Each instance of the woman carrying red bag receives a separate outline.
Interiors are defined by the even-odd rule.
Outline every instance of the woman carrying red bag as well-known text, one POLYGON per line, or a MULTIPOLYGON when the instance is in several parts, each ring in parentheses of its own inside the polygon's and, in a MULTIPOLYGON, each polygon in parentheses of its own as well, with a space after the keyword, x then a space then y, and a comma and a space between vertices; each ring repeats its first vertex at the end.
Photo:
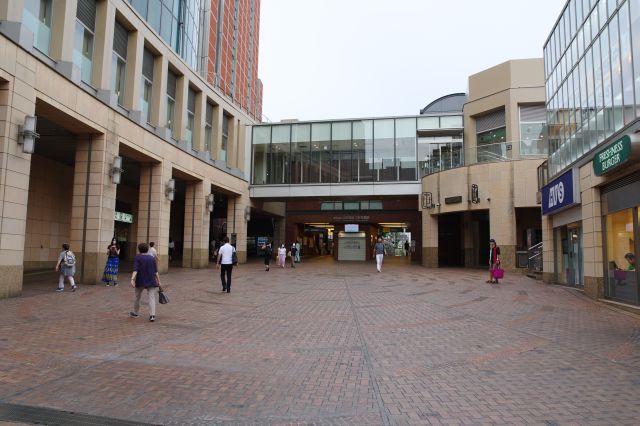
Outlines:
POLYGON ((498 276, 502 271, 500 267, 500 249, 497 245, 495 239, 490 239, 490 250, 489 263, 490 269, 489 271, 490 275, 490 279, 485 282, 487 283, 494 283, 498 284, 498 276))

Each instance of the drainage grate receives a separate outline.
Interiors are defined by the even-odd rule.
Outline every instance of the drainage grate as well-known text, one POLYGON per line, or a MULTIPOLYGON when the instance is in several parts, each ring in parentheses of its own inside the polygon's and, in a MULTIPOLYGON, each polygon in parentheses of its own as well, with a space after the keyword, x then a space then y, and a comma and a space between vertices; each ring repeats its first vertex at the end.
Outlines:
POLYGON ((9 421, 18 421, 36 424, 42 424, 55 426, 59 425, 70 426, 100 425, 119 426, 145 426, 151 424, 85 414, 73 412, 40 407, 4 403, 0 403, 0 420, 9 421))

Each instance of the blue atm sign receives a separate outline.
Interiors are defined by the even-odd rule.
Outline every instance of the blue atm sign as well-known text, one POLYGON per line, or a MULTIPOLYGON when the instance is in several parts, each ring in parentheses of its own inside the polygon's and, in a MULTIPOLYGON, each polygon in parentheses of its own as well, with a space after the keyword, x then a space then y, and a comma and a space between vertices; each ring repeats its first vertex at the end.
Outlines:
POLYGON ((574 170, 572 169, 542 188, 542 211, 544 215, 562 210, 575 204, 578 202, 575 196, 575 187, 574 170))

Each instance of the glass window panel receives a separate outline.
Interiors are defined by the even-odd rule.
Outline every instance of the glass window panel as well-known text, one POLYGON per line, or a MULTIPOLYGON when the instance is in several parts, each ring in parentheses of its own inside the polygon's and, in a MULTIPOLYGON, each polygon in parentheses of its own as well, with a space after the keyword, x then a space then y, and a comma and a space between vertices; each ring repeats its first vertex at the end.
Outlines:
POLYGON ((149 0, 130 0, 130 1, 132 5, 140 14, 144 19, 147 19, 148 1, 149 0))
POLYGON ((193 142, 193 132, 195 119, 195 115, 188 111, 187 116, 187 124, 185 129, 186 137, 185 137, 188 142, 192 144, 193 142))
POLYGON ((271 138, 271 126, 258 126, 253 128, 252 138, 253 156, 252 162, 253 160, 252 170, 253 174, 252 178, 253 184, 264 184, 268 183, 269 172, 268 167, 268 157, 271 138))
POLYGON ((126 69, 126 62, 121 58, 113 51, 112 58, 112 89, 116 95, 118 104, 123 106, 124 100, 125 87, 126 69))
POLYGON ((442 116, 444 117, 440 117, 440 127, 445 129, 450 128, 462 128, 463 126, 463 117, 461 116, 442 116))
POLYGON ((171 12, 167 9, 163 7, 161 14, 161 20, 160 35, 167 43, 171 44, 172 18, 171 12))
POLYGON ((360 208, 360 202, 358 201, 347 201, 343 202, 343 209, 346 210, 359 210, 360 208))
POLYGON ((141 100, 143 117, 148 124, 151 120, 150 113, 151 112, 150 108, 152 96, 152 84, 146 79, 142 77, 143 85, 143 95, 141 100))
POLYGON ((607 272, 605 293, 607 297, 616 299, 635 304, 638 303, 638 288, 636 262, 634 231, 633 208, 606 215, 607 260, 606 264, 607 272))
POLYGON ((163 9, 162 7, 154 6, 150 8, 149 7, 147 21, 156 32, 156 33, 160 34, 161 22, 161 13, 163 9))
POLYGON ((439 117, 419 117, 418 120, 418 128, 421 129, 427 130, 432 129, 436 129, 440 128, 439 117))
POLYGON ((624 124, 628 124, 635 118, 634 95, 634 86, 631 43, 631 35, 629 21, 628 2, 621 7, 619 14, 620 46, 621 71, 623 96, 623 110, 624 124))
POLYGON ((612 88, 611 62, 609 37, 607 28, 605 28, 600 37, 602 67, 603 87, 603 93, 604 107, 603 111, 604 125, 604 136, 605 138, 609 136, 613 133, 613 111, 612 88))
POLYGON ((395 160, 394 133, 394 119, 384 119, 382 120, 374 120, 374 166, 377 172, 377 181, 393 181, 397 180, 397 174, 395 160))
POLYGON ((619 130, 623 125, 623 121, 622 78, 622 74, 620 52, 618 26, 617 16, 610 22, 609 29, 609 37, 611 48, 611 78, 613 106, 612 114, 613 116, 613 131, 619 130))
POLYGON ((291 158, 291 183, 308 183, 308 175, 310 152, 310 132, 311 126, 308 124, 293 124, 292 129, 291 158))
POLYGON ((76 21, 75 32, 73 59, 74 64, 81 70, 81 80, 87 84, 91 84, 93 48, 93 42, 94 38, 93 33, 86 28, 80 21, 76 21))
POLYGON ((396 155, 399 168, 399 180, 404 181, 411 181, 417 179, 416 166, 417 168, 416 146, 417 142, 416 123, 416 118, 395 119, 396 147, 396 155))
POLYGON ((351 133, 351 122, 338 122, 332 124, 332 144, 331 177, 333 182, 349 182, 353 181, 352 174, 352 155, 351 150, 352 146, 351 133))
POLYGON ((506 128, 504 127, 499 128, 477 134, 477 161, 481 162, 500 161, 506 159, 508 154, 506 144, 506 128))
POLYGON ((52 0, 25 0, 24 5, 23 22, 27 28, 33 32, 34 36, 34 47, 48 55, 50 49, 52 10, 52 0))
POLYGON ((352 156, 354 163, 352 170, 352 174, 354 181, 363 182, 368 182, 373 181, 375 172, 374 165, 373 125, 373 120, 366 120, 353 122, 353 135, 352 156))
POLYGON ((311 127, 311 156, 309 166, 309 183, 326 183, 330 182, 331 146, 330 135, 331 137, 331 123, 313 123, 311 127))
POLYGON ((369 204, 369 209, 372 210, 382 210, 383 206, 383 205, 382 201, 370 201, 369 204))
POLYGON ((640 116, 640 48, 637 47, 640 46, 640 2, 636 1, 630 1, 629 3, 631 10, 631 37, 633 49, 633 54, 632 61, 634 65, 635 92, 636 106, 636 116, 640 116))
POLYGON ((291 125, 274 125, 272 128, 272 140, 271 145, 269 183, 274 184, 282 184, 289 183, 289 169, 290 147, 290 139, 291 125))

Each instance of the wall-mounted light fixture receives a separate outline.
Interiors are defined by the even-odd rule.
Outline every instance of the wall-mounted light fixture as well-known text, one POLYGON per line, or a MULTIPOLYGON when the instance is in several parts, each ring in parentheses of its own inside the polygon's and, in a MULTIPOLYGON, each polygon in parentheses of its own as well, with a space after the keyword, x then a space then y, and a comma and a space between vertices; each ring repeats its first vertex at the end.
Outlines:
POLYGON ((36 132, 37 117, 33 116, 25 116, 25 120, 24 125, 19 126, 18 135, 18 144, 22 145, 23 153, 32 154, 35 148, 35 140, 41 136, 36 132))
POLYGON ((175 179, 171 179, 167 182, 165 190, 166 197, 170 202, 174 201, 176 189, 175 191, 175 179))
POLYGON ((215 204, 214 195, 213 193, 209 194, 208 193, 206 200, 206 205, 207 209, 211 214, 214 210, 215 204))
POLYGON ((471 187, 471 203, 477 204, 480 203, 479 190, 479 188, 477 184, 472 184, 471 187))
POLYGON ((110 174, 112 179, 112 183, 118 185, 116 184, 120 184, 121 180, 121 176, 124 170, 122 168, 122 161, 123 161, 122 157, 118 156, 116 156, 113 160, 112 166, 110 170, 110 174))
POLYGON ((251 217, 251 208, 250 206, 246 206, 244 212, 244 217, 246 222, 250 221, 251 217))

